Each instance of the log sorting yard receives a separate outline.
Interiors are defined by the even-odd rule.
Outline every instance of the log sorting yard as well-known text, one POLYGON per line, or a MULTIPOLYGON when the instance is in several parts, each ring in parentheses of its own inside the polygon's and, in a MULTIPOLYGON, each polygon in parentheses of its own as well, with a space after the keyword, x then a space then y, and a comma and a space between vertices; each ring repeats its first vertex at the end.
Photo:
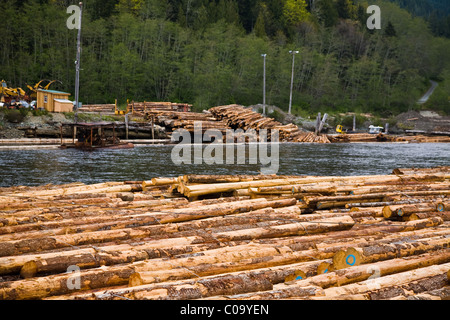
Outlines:
MULTIPOLYGON (((450 120, 442 120, 442 131, 416 131, 399 134, 384 133, 372 134, 367 132, 337 133, 324 133, 323 129, 326 121, 316 121, 316 130, 311 131, 292 123, 284 124, 270 117, 255 111, 250 107, 235 104, 213 107, 202 112, 191 112, 192 105, 181 103, 159 102, 132 102, 127 104, 127 110, 118 110, 116 104, 85 105, 79 109, 80 114, 93 114, 107 116, 115 116, 123 119, 119 121, 115 121, 116 131, 121 140, 132 142, 136 144, 170 144, 173 132, 179 129, 183 129, 193 133, 196 125, 200 125, 202 132, 213 129, 222 133, 225 139, 226 131, 239 129, 247 132, 253 130, 259 136, 260 130, 267 130, 269 134, 275 130, 278 131, 280 143, 418 143, 450 143, 450 132, 447 132, 450 124, 450 120)), ((17 131, 23 131, 24 137, 20 138, 0 139, 0 150, 23 146, 27 148, 56 148, 65 140, 73 138, 71 132, 61 129, 61 123, 49 121, 52 123, 44 125, 21 124, 17 126, 17 131), (64 140, 60 138, 63 131, 64 140)))
POLYGON ((173 177, 156 177, 146 181, 124 181, 93 184, 73 183, 62 185, 0 187, 0 300, 269 300, 433 300, 450 299, 450 167, 430 168, 397 168, 387 175, 356 176, 188 175, 173 177))

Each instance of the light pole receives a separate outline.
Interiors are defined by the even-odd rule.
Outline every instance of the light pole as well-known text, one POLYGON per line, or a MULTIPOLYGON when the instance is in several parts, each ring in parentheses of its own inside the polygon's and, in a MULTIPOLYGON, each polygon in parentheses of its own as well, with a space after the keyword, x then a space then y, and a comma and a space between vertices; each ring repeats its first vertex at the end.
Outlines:
POLYGON ((292 94, 293 88, 294 72, 295 58, 295 54, 297 54, 300 52, 298 51, 292 51, 292 50, 288 52, 293 55, 292 68, 291 84, 290 89, 290 96, 289 109, 288 113, 291 114, 292 104, 292 94))
POLYGON ((78 31, 77 38, 77 52, 75 64, 76 64, 76 69, 75 90, 75 123, 79 122, 78 121, 78 117, 79 97, 79 78, 80 66, 81 44, 81 29, 82 7, 82 2, 80 2, 79 5, 80 6, 79 21, 78 31))
POLYGON ((267 114, 266 113, 266 58, 267 54, 262 54, 261 56, 263 57, 264 63, 263 81, 263 115, 267 114))

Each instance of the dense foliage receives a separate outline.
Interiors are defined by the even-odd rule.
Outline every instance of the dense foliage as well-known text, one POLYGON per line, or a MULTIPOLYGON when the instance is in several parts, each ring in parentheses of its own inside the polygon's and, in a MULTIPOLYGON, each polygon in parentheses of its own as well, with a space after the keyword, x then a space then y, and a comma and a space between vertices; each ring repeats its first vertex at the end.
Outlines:
POLYGON ((405 8, 409 11, 414 15, 424 17, 429 23, 432 31, 434 35, 440 36, 444 36, 450 39, 450 1, 446 0, 389 0, 392 2, 399 4, 403 8, 405 8))
MULTIPOLYGON (((322 0, 84 0, 82 31, 82 44, 80 100, 84 103, 111 103, 117 98, 121 104, 127 99, 139 101, 176 101, 193 103, 198 110, 222 104, 235 103, 246 105, 262 103, 263 53, 267 53, 267 102, 288 110, 292 60, 289 50, 299 50, 295 63, 293 113, 303 114, 321 112, 346 111, 371 112, 386 116, 418 107, 415 102, 429 87, 429 79, 439 80, 440 85, 427 107, 443 111, 449 110, 450 56, 450 40, 433 34, 430 26, 433 20, 416 17, 390 1, 322 0), (373 3, 381 7, 382 30, 367 30, 367 7, 373 3)), ((0 56, 0 76, 12 86, 32 85, 42 79, 56 79, 63 82, 52 87, 74 93, 76 41, 77 30, 68 30, 66 7, 79 2, 64 0, 7 0, 0 3, 0 11, 5 19, 0 56)))

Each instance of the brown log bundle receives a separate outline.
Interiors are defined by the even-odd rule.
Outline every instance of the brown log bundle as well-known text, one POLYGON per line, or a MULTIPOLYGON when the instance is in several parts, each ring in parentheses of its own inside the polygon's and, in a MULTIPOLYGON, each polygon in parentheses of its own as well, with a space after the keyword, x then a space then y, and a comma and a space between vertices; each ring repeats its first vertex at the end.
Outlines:
MULTIPOLYGON (((0 299, 308 299, 443 299, 447 297, 450 256, 450 170, 446 167, 416 169, 401 168, 388 175, 339 177, 248 175, 188 175, 176 177, 156 177, 141 181, 110 182, 90 185, 77 184, 0 188, 0 299), (208 195, 204 200, 193 200, 192 196, 208 195)), ((246 111, 248 118, 241 124, 263 127, 270 124, 246 111)), ((230 117, 234 113, 225 108, 230 117)))
POLYGON ((302 132, 297 125, 291 123, 284 125, 272 118, 269 118, 259 113, 254 111, 250 108, 246 108, 242 106, 233 104, 235 105, 218 106, 211 108, 209 111, 213 116, 219 120, 224 121, 232 128, 237 128, 245 130, 253 129, 257 132, 262 129, 273 130, 277 130, 279 135, 279 141, 284 142, 294 142, 317 143, 331 143, 326 135, 318 135, 313 132, 302 132))

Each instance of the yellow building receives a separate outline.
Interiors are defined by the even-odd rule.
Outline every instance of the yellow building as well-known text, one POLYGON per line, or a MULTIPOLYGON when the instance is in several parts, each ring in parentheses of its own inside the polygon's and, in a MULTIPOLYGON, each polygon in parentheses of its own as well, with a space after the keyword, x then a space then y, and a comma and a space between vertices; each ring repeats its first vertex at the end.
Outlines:
POLYGON ((55 99, 63 100, 67 100, 70 95, 70 93, 52 90, 46 90, 40 89, 38 90, 37 91, 37 108, 41 108, 46 110, 50 112, 61 112, 59 108, 59 110, 55 110, 55 99))
POLYGON ((74 107, 74 105, 73 101, 65 99, 54 99, 54 111, 52 112, 72 112, 74 107))

